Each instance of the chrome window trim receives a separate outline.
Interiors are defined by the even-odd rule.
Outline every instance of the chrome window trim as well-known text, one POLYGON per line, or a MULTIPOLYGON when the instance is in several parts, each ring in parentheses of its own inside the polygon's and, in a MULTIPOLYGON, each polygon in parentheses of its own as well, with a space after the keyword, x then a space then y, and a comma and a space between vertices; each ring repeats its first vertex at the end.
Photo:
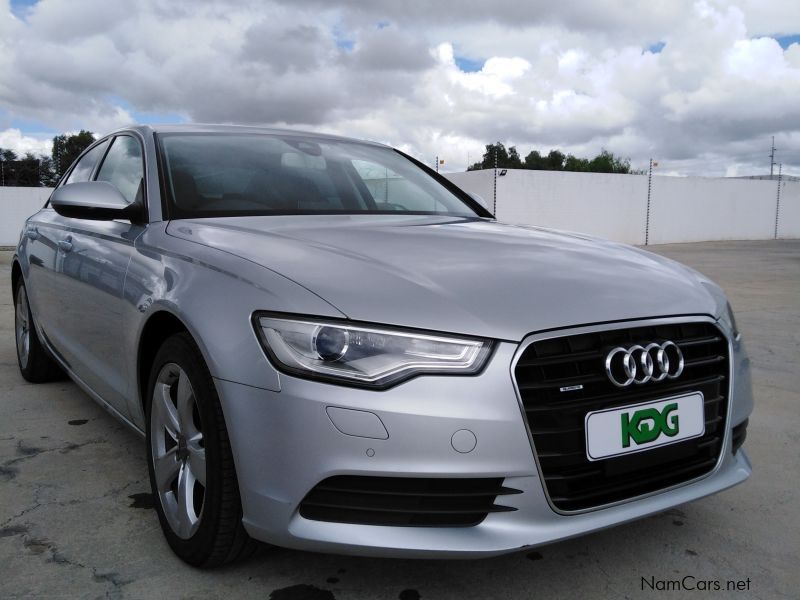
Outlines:
POLYGON ((706 315, 688 315, 683 317, 655 318, 598 324, 552 330, 527 335, 518 346, 511 363, 510 374, 520 411, 531 448, 542 490, 549 506, 556 514, 567 516, 587 513, 605 509, 640 500, 692 484, 712 476, 719 471, 730 447, 731 423, 731 405, 733 393, 733 384, 734 364, 733 345, 730 335, 721 327, 718 320, 706 315), (552 501, 544 479, 542 470, 515 375, 516 367, 522 355, 529 345, 537 341, 611 330, 666 324, 692 323, 703 322, 711 324, 718 329, 728 344, 728 392, 722 445, 716 465, 708 473, 684 482, 643 494, 617 501, 579 510, 565 511, 557 508, 552 501))

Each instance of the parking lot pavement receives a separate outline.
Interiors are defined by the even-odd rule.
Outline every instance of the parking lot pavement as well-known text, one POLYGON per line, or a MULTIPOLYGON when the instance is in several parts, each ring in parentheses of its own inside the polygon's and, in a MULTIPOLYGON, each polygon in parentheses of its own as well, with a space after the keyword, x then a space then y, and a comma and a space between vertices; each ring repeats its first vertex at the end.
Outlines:
POLYGON ((475 561, 394 560, 359 558, 265 548, 248 562, 206 573, 191 568, 172 556, 161 535, 149 492, 142 440, 118 423, 70 382, 28 385, 18 373, 13 338, 13 314, 10 287, 10 252, 0 253, 0 597, 236 598, 311 599, 549 598, 728 597, 727 593, 651 591, 646 581, 682 580, 702 586, 703 580, 743 581, 738 597, 796 598, 800 589, 800 365, 800 241, 707 243, 652 247, 652 250, 691 265, 719 282, 728 291, 752 358, 757 407, 751 420, 746 446, 755 468, 753 477, 742 486, 641 521, 523 553, 475 561))

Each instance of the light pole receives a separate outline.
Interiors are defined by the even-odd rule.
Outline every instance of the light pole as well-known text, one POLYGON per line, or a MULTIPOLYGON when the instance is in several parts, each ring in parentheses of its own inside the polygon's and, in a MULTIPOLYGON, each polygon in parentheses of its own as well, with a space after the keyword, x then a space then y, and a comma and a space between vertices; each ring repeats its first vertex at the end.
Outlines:
POLYGON ((648 175, 647 201, 646 210, 645 239, 645 245, 649 245, 649 229, 651 206, 652 178, 653 168, 658 166, 657 162, 650 158, 649 164, 648 175))
POLYGON ((777 181, 778 185, 777 187, 776 204, 775 220, 774 235, 774 239, 778 238, 780 211, 781 190, 782 176, 782 163, 779 163, 779 168, 777 181))
POLYGON ((493 212, 496 216, 497 187, 498 167, 497 146, 495 144, 493 153, 494 155, 494 167, 493 190, 493 212))
POLYGON ((772 136, 771 152, 769 156, 770 156, 770 177, 773 177, 774 172, 775 160, 775 152, 776 150, 774 142, 774 136, 772 136))

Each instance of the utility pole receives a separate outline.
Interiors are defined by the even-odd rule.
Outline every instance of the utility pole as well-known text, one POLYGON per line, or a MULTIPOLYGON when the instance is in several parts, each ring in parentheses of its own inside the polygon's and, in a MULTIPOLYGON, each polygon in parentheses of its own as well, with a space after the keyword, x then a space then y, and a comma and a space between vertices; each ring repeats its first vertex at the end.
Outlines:
POLYGON ((497 144, 494 147, 494 174, 493 197, 493 214, 496 215, 497 188, 497 171, 498 165, 497 148, 497 144))
POLYGON ((654 165, 654 161, 651 157, 649 163, 648 178, 647 199, 646 212, 645 245, 649 245, 649 229, 650 217, 651 201, 652 179, 652 174, 654 165))
POLYGON ((779 164, 778 181, 776 204, 775 228, 774 231, 774 239, 778 238, 779 221, 780 211, 781 186, 782 180, 782 164, 783 163, 779 164))
POLYGON ((770 158, 770 177, 774 176, 773 175, 775 163, 775 153, 776 149, 774 141, 776 137, 772 136, 772 140, 770 158))

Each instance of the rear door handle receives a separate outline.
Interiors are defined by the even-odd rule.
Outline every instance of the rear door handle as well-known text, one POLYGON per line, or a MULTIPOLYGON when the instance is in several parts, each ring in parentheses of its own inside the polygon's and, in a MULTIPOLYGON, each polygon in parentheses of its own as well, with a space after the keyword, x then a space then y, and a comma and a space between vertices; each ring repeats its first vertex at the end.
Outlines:
POLYGON ((40 237, 40 233, 39 232, 38 227, 34 227, 26 229, 25 233, 26 237, 30 239, 31 240, 36 240, 40 237))
POLYGON ((60 250, 66 253, 71 251, 73 249, 73 245, 71 236, 68 236, 67 238, 58 242, 58 246, 60 250))

